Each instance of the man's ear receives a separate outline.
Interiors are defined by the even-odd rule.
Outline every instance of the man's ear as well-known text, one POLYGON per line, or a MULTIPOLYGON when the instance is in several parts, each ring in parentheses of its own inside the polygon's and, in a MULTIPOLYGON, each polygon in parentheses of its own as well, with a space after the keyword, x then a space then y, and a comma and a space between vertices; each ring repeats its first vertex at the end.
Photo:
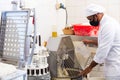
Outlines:
POLYGON ((98 17, 99 14, 98 13, 93 16, 98 17))
POLYGON ((102 13, 97 13, 96 16, 99 17, 100 17, 101 14, 104 14, 102 13))
POLYGON ((99 16, 97 15, 99 14, 96 14, 93 16, 95 21, 97 21, 99 16))

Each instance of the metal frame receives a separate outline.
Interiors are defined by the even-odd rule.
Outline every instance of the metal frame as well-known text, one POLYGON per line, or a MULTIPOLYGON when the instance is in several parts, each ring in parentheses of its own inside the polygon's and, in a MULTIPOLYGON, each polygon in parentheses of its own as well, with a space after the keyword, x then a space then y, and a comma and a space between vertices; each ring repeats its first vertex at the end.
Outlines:
POLYGON ((25 59, 29 52, 29 49, 26 48, 28 48, 26 44, 28 42, 26 41, 28 37, 27 34, 28 27, 29 15, 30 15, 29 11, 25 10, 21 10, 19 11, 8 11, 2 12, 1 22, 0 33, 0 44, 1 44, 0 48, 0 52, 2 60, 9 61, 6 63, 11 63, 15 65, 18 65, 20 69, 22 67, 24 67, 22 66, 26 64, 25 63, 26 59, 25 59))

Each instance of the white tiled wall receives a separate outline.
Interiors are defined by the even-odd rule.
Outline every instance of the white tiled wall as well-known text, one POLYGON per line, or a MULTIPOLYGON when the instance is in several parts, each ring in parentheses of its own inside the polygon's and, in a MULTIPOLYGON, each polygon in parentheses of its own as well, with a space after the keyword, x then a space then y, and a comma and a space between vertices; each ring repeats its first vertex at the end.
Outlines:
POLYGON ((71 24, 86 23, 87 21, 87 19, 85 17, 85 9, 88 4, 93 3, 101 5, 104 7, 105 7, 106 11, 107 14, 115 18, 120 22, 120 7, 119 3, 120 5, 120 0, 66 0, 66 4, 68 12, 69 18, 68 23, 71 24))

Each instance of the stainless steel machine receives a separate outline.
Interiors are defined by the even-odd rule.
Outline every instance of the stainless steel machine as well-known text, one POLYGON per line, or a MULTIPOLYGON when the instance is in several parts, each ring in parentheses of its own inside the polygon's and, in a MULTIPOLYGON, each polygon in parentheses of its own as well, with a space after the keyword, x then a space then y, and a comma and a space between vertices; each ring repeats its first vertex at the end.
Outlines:
MULTIPOLYGON (((37 53, 33 50, 36 48, 35 44, 39 46, 40 47, 41 45, 40 39, 40 35, 36 35, 36 24, 34 20, 34 29, 32 30, 30 30, 31 28, 29 24, 29 18, 32 17, 35 19, 35 9, 29 9, 27 10, 9 11, 2 12, 1 20, 0 33, 0 60, 2 63, 11 64, 15 66, 16 69, 17 67, 17 71, 12 74, 1 78, 1 76, 0 75, 0 80, 2 79, 7 80, 14 80, 12 79, 18 77, 23 76, 24 78, 22 79, 27 80, 25 79, 34 80, 50 80, 50 76, 47 61, 47 56, 49 56, 44 54, 45 53, 47 53, 44 49, 40 50, 39 50, 40 48, 37 48, 37 53), (36 65, 35 62, 32 61, 33 59, 33 58, 38 61, 39 61, 39 64, 37 61, 36 65), (33 14, 31 16, 31 10, 33 14), (44 64, 42 63, 43 61, 44 63, 44 64), (42 50, 43 52, 41 52, 42 50)), ((19 79, 14 79, 17 80, 19 79)))
POLYGON ((1 18, 0 35, 0 56, 1 62, 8 64, 11 64, 17 67, 18 67, 18 68, 15 73, 6 76, 3 78, 7 80, 22 76, 23 75, 25 76, 26 75, 26 71, 20 70, 21 68, 25 67, 25 65, 28 53, 29 53, 29 43, 26 41, 28 40, 27 33, 28 28, 29 14, 30 16, 29 11, 25 10, 26 11, 20 10, 22 11, 6 11, 2 12, 1 18), (18 73, 21 72, 21 74, 18 73))
POLYGON ((24 64, 26 60, 25 60, 29 52, 28 53, 29 49, 29 46, 28 48, 29 44, 27 42, 28 38, 27 35, 28 25, 29 15, 29 11, 4 11, 6 12, 2 12, 1 24, 0 33, 0 53, 2 61, 6 61, 6 64, 8 60, 8 63, 13 63, 11 64, 18 65, 19 63, 19 67, 23 65, 24 64))
POLYGON ((78 75, 80 70, 81 70, 81 67, 79 63, 77 62, 75 54, 74 46, 72 41, 70 37, 68 36, 62 36, 54 38, 50 37, 47 44, 47 47, 50 52, 48 59, 49 66, 51 77, 54 80, 63 80, 61 79, 68 80, 82 80, 82 76, 80 76, 78 75))

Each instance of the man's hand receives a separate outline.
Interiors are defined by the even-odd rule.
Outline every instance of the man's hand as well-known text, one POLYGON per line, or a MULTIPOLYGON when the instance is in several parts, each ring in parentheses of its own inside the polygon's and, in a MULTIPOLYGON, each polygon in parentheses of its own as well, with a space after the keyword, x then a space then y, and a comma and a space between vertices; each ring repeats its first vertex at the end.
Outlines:
POLYGON ((82 40, 84 44, 87 44, 85 45, 90 44, 98 45, 98 44, 97 40, 91 40, 85 39, 83 40, 82 40))
POLYGON ((86 77, 88 73, 93 69, 89 67, 86 68, 86 69, 81 72, 80 70, 80 75, 84 77, 86 77))
POLYGON ((85 43, 83 44, 90 44, 91 42, 91 40, 83 39, 85 40, 81 40, 85 43))
POLYGON ((81 72, 80 71, 80 75, 84 77, 88 75, 87 74, 93 69, 91 68, 94 68, 97 64, 99 64, 94 61, 92 61, 90 65, 88 66, 90 67, 88 67, 84 70, 81 72))

